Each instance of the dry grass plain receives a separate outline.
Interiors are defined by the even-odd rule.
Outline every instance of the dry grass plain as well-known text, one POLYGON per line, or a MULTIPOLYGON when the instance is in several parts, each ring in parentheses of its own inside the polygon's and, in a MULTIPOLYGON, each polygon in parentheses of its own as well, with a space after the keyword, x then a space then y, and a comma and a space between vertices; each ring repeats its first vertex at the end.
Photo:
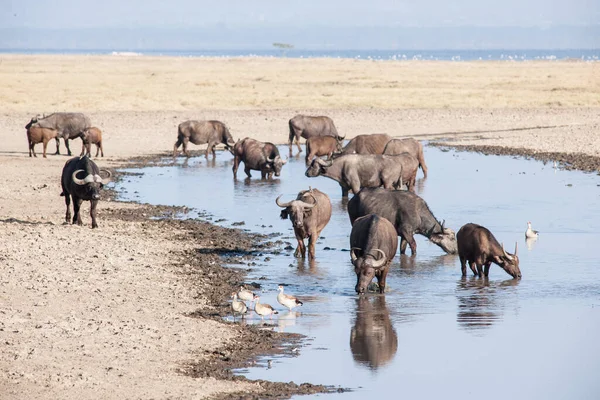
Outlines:
MULTIPOLYGON (((32 115, 60 111, 82 111, 104 132, 105 158, 96 160, 100 166, 116 166, 135 155, 164 153, 172 150, 178 123, 186 119, 221 119, 229 125, 235 138, 250 136, 278 143, 287 141, 287 120, 298 112, 331 115, 342 134, 385 132, 395 135, 460 138, 461 142, 600 155, 599 121, 600 109, 600 63, 571 61, 549 62, 470 62, 374 61, 323 59, 216 58, 89 56, 0 55, 0 171, 4 179, 0 189, 0 259, 3 272, 0 279, 0 392, 5 399, 40 398, 197 398, 239 390, 262 391, 259 384, 184 377, 176 372, 180 364, 202 351, 212 351, 235 339, 235 330, 216 322, 182 316, 205 302, 198 287, 192 292, 174 265, 181 260, 181 251, 209 244, 176 242, 180 228, 104 217, 118 212, 140 214, 138 205, 110 202, 99 204, 99 230, 89 230, 88 205, 83 206, 85 227, 63 225, 64 202, 60 196, 60 172, 67 156, 29 159, 24 126, 32 115)), ((70 146, 78 156, 81 144, 78 138, 70 146)))

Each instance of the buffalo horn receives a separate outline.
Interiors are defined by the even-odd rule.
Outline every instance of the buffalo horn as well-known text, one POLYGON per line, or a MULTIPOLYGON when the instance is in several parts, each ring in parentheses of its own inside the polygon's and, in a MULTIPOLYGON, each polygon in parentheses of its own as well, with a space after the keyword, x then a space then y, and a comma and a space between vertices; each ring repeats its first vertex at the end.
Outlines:
POLYGON ((375 252, 377 252, 381 253, 382 256, 379 260, 375 259, 376 260, 372 263, 372 267, 375 268, 380 268, 384 266, 387 261, 387 258, 385 254, 382 250, 378 249, 374 249, 375 252))
POLYGON ((312 193, 308 192, 307 193, 308 195, 313 198, 314 202, 315 203, 308 203, 303 201, 301 202, 303 207, 306 208, 311 209, 317 205, 317 200, 315 196, 312 193))
POLYGON ((518 250, 518 244, 519 243, 515 242, 515 248, 514 255, 517 256, 518 250))
POLYGON ((269 163, 273 163, 274 162, 274 158, 272 159, 273 158, 269 158, 267 157, 266 161, 269 163))
POLYGON ((502 248, 503 254, 508 260, 512 261, 513 259, 513 257, 511 256, 505 251, 503 243, 502 244, 502 248))
POLYGON ((104 179, 109 180, 107 179, 111 178, 112 174, 109 170, 104 169, 100 169, 99 172, 100 174, 105 173, 106 175, 107 176, 101 179, 104 179))
POLYGON ((353 264, 355 264, 358 258, 355 252, 356 250, 360 251, 361 249, 356 247, 352 247, 350 251, 351 259, 353 264))
POLYGON ((291 201, 286 203, 280 203, 279 199, 283 196, 281 195, 276 198, 276 203, 279 207, 286 208, 291 205, 292 202, 291 201))
POLYGON ((338 135, 337 139, 340 141, 346 140, 345 139, 346 136, 343 136, 343 137, 338 135))
POLYGON ((79 179, 75 176, 80 172, 85 170, 80 169, 78 170, 76 170, 72 175, 72 179, 75 184, 80 185, 84 185, 86 184, 85 180, 79 179))
POLYGON ((442 232, 443 232, 445 228, 444 229, 445 221, 444 219, 441 224, 441 228, 442 232))

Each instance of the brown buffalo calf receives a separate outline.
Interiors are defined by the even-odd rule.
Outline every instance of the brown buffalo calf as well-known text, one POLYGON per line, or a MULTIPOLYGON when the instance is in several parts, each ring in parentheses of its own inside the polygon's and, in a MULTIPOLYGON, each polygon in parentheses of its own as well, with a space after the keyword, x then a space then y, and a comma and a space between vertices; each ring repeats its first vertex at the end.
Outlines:
POLYGON ((314 137, 309 137, 306 141, 306 156, 305 160, 307 167, 314 157, 327 156, 330 160, 333 154, 341 152, 342 149, 341 142, 334 137, 330 136, 316 136, 314 137))
POLYGON ((96 144, 96 153, 95 157, 98 157, 98 153, 100 152, 102 157, 104 156, 103 151, 102 138, 102 134, 101 130, 95 127, 87 128, 81 135, 82 141, 82 150, 80 156, 84 156, 84 153, 91 157, 91 144, 96 144))
POLYGON ((43 143, 43 157, 46 158, 47 143, 51 140, 57 138, 58 132, 57 130, 48 128, 44 128, 34 125, 34 120, 32 119, 26 126, 27 132, 27 136, 29 147, 29 157, 38 157, 35 153, 34 146, 39 143, 43 143))

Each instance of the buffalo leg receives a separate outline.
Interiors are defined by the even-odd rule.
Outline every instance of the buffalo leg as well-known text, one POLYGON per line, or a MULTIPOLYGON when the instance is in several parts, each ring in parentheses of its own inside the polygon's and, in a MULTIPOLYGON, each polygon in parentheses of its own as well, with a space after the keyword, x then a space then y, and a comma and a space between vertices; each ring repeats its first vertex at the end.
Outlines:
POLYGON ((82 140, 82 146, 80 156, 81 158, 85 153, 86 147, 84 142, 82 140))
POLYGON ((378 280, 379 291, 382 295, 383 294, 385 293, 386 281, 387 274, 389 269, 389 264, 385 266, 384 266, 382 271, 380 275, 377 276, 378 280))
POLYGON ((297 257, 305 258, 306 248, 304 244, 303 239, 297 237, 298 245, 295 251, 294 256, 297 257))
POLYGON ((57 137, 55 138, 56 144, 56 150, 55 155, 60 155, 60 148, 59 150, 60 145, 59 138, 57 137))
POLYGON ((239 165, 240 161, 237 155, 235 157, 234 155, 233 165, 232 169, 234 178, 235 180, 237 177, 237 172, 239 165))
POLYGON ((475 262, 473 261, 469 261, 469 266, 472 271, 476 277, 477 275, 478 277, 478 273, 475 262))
POLYGON ((302 151, 302 149, 300 145, 299 139, 299 135, 295 135, 295 142, 299 151, 300 154, 302 151))
POLYGON ((82 225, 82 219, 81 221, 80 211, 81 205, 83 201, 82 199, 75 197, 73 197, 73 207, 74 209, 73 224, 77 223, 78 225, 82 225))
POLYGON ((489 261, 484 264, 484 276, 487 277, 489 276, 489 270, 491 265, 491 261, 489 261))
POLYGON ((70 211, 71 197, 69 193, 67 193, 63 188, 63 192, 65 197, 66 209, 66 213, 65 220, 68 225, 71 221, 71 215, 70 211))
POLYGON ((178 152, 178 148, 182 145, 183 141, 181 137, 178 137, 178 138, 174 145, 173 152, 173 156, 174 158, 177 156, 178 152))
POLYGON ((403 237, 401 237, 400 250, 400 254, 405 254, 407 245, 408 245, 408 241, 403 237))
POLYGON ((461 266, 461 268, 462 276, 466 276, 466 259, 464 257, 460 257, 459 255, 461 266))
POLYGON ((32 142, 31 141, 29 148, 30 146, 29 151, 29 155, 31 158, 33 153, 33 157, 37 157, 37 155, 36 155, 34 147, 36 145, 32 142))
POLYGON ((72 155, 69 145, 69 139, 65 137, 64 139, 65 145, 67 149, 68 156, 71 156, 72 155))
POLYGON ((99 142, 95 145, 97 146, 96 151, 97 149, 95 157, 98 157, 98 153, 100 152, 102 157, 105 155, 103 155, 102 142, 99 142))
POLYGON ((43 158, 48 158, 46 157, 47 147, 49 140, 44 140, 43 143, 43 158))
MULTIPOLYGON (((248 178, 251 178, 251 174, 250 171, 251 171, 249 167, 245 166, 244 172, 245 172, 248 178)), ((262 175, 262 176, 264 180, 264 175, 262 175)))
POLYGON ((97 221, 96 223, 97 208, 98 200, 91 200, 90 214, 92 221, 92 229, 97 228, 98 228, 97 221))
POLYGON ((341 186, 342 192, 342 197, 348 197, 348 189, 343 186, 341 186))
POLYGON ((188 150, 189 139, 186 137, 184 137, 182 141, 183 145, 183 153, 184 153, 186 157, 190 157, 188 150))
POLYGON ((479 277, 483 276, 483 264, 480 262, 476 262, 477 269, 478 271, 478 275, 479 277))
POLYGON ((209 142, 207 146, 205 157, 206 158, 208 159, 209 153, 213 152, 212 153, 214 159, 216 156, 215 150, 216 144, 217 143, 211 142, 209 142))
POLYGON ((308 256, 309 260, 313 260, 315 257, 315 253, 316 253, 315 249, 316 245, 316 242, 319 236, 318 235, 311 234, 309 237, 309 241, 308 256))
POLYGON ((409 246, 410 246, 411 251, 411 255, 415 255, 416 253, 417 245, 416 247, 416 242, 412 234, 413 233, 406 232, 402 232, 401 235, 402 238, 407 241, 409 246))

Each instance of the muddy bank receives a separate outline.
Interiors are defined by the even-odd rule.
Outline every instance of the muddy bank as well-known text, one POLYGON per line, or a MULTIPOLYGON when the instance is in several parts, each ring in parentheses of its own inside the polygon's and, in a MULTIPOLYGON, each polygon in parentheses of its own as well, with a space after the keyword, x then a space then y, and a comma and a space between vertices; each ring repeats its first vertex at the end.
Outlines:
POLYGON ((568 170, 577 170, 587 172, 596 172, 600 173, 600 157, 579 153, 550 152, 540 151, 533 149, 520 148, 504 146, 480 145, 465 145, 453 144, 450 142, 430 142, 429 145, 434 147, 449 148, 461 151, 477 152, 487 155, 518 156, 524 157, 528 159, 534 159, 546 163, 556 161, 559 167, 568 170))
MULTIPOLYGON (((285 354, 291 357, 298 355, 291 348, 302 346, 305 336, 296 334, 273 332, 268 323, 261 327, 224 321, 223 317, 231 314, 229 294, 243 285, 253 290, 261 288, 260 282, 245 282, 246 270, 222 265, 254 265, 254 260, 282 245, 281 241, 270 241, 268 236, 225 227, 221 227, 200 219, 179 219, 189 210, 184 207, 162 206, 139 204, 132 210, 107 210, 106 217, 127 221, 139 221, 178 232, 171 239, 176 242, 209 243, 205 245, 183 250, 173 258, 179 260, 175 265, 177 272, 196 295, 192 296, 204 305, 185 315, 189 317, 214 321, 234 331, 234 338, 225 345, 216 349, 199 350, 191 360, 182 361, 176 372, 192 378, 212 378, 220 380, 257 384, 259 389, 255 394, 246 390, 218 395, 213 398, 224 399, 286 398, 300 394, 312 394, 346 390, 326 386, 291 382, 274 382, 263 380, 250 380, 242 376, 233 374, 232 370, 255 365, 259 357, 285 354)), ((128 159, 127 168, 154 165, 160 165, 166 154, 159 154, 128 159)), ((126 179, 132 173, 123 173, 116 168, 113 177, 115 181, 126 179)), ((119 194, 114 190, 106 190, 104 195, 113 202, 119 194)))

